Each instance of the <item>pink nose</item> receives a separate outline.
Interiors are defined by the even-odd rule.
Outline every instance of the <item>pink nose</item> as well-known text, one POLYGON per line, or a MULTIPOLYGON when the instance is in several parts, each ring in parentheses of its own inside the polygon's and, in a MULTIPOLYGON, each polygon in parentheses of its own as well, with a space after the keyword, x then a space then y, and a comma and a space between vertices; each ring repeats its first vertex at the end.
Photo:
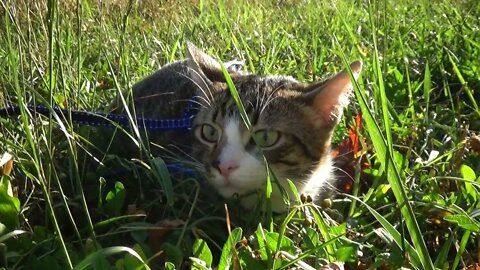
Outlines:
POLYGON ((221 174, 226 178, 228 178, 232 172, 236 170, 239 167, 237 163, 231 162, 225 162, 224 164, 220 163, 218 166, 218 168, 221 174))

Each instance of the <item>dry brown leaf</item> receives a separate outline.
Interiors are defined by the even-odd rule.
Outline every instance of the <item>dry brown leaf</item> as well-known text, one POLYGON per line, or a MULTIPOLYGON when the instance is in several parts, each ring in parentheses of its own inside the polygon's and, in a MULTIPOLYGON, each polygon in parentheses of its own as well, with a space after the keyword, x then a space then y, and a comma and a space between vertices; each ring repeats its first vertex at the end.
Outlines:
POLYGON ((471 265, 463 269, 468 270, 480 270, 480 264, 476 263, 478 264, 471 265))
POLYGON ((149 242, 150 246, 154 252, 160 251, 160 247, 163 243, 167 235, 175 229, 185 224, 185 220, 175 219, 173 220, 164 220, 157 222, 155 226, 150 229, 148 234, 149 238, 149 242))
POLYGON ((474 152, 476 153, 480 153, 480 136, 478 135, 474 135, 470 137, 469 140, 470 149, 474 152))
POLYGON ((1 159, 0 160, 0 168, 2 168, 2 175, 8 176, 10 175, 13 168, 13 156, 7 152, 3 154, 1 159))
POLYGON ((151 228, 148 232, 148 237, 149 245, 154 254, 154 258, 152 264, 157 266, 160 265, 164 265, 165 255, 161 247, 169 233, 170 233, 177 228, 184 225, 186 221, 179 219, 174 219, 170 220, 162 220, 156 223, 155 226, 151 228))

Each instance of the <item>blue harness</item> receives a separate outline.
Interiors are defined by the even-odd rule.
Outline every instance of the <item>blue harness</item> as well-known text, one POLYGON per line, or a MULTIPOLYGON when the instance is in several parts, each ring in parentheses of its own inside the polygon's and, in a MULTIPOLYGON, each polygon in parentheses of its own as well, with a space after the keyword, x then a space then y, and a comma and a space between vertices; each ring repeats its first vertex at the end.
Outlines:
MULTIPOLYGON (((45 106, 38 105, 36 106, 27 106, 26 109, 33 113, 35 113, 47 116, 53 111, 58 114, 71 115, 72 122, 85 126, 104 127, 108 127, 112 128, 116 127, 131 128, 131 123, 127 115, 122 114, 98 112, 92 112, 76 110, 64 109, 57 107, 53 107, 50 109, 45 106)), ((187 130, 191 129, 194 115, 194 101, 192 98, 189 102, 180 118, 162 119, 137 117, 135 122, 137 127, 141 130, 144 130, 152 132, 160 132, 174 130, 187 130)), ((183 164, 166 164, 170 172, 176 172, 191 176, 196 175, 193 170, 182 165, 183 164)), ((21 111, 19 106, 11 106, 9 107, 0 109, 0 117, 9 117, 19 115, 21 111)))

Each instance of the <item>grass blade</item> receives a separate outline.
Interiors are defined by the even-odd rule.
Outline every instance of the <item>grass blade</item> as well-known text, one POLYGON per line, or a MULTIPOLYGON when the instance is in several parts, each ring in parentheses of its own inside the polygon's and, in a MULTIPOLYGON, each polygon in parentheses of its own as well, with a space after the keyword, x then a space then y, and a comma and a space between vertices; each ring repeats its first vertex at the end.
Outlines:
MULTIPOLYGON (((433 263, 430 258, 423 237, 410 204, 398 170, 391 150, 392 142, 388 116, 384 115, 387 136, 389 144, 383 135, 377 122, 374 118, 368 105, 367 99, 364 93, 356 82, 355 84, 355 95, 359 103, 365 123, 366 128, 372 140, 372 142, 380 160, 385 166, 387 177, 399 206, 414 245, 418 252, 423 269, 434 269, 433 263)), ((384 86, 379 89, 382 100, 382 107, 384 114, 388 113, 384 86)), ((381 75, 380 66, 377 59, 377 63, 373 66, 377 67, 376 74, 381 81, 381 75)), ((342 56, 345 66, 349 67, 343 54, 342 56)), ((352 79, 351 69, 348 70, 352 79)))
POLYGON ((99 250, 90 254, 77 265, 72 269, 77 270, 81 270, 86 269, 90 266, 101 259, 110 256, 120 253, 126 252, 136 258, 142 263, 144 268, 148 270, 149 269, 150 269, 146 263, 136 251, 130 248, 121 246, 117 246, 113 247, 110 247, 99 250))

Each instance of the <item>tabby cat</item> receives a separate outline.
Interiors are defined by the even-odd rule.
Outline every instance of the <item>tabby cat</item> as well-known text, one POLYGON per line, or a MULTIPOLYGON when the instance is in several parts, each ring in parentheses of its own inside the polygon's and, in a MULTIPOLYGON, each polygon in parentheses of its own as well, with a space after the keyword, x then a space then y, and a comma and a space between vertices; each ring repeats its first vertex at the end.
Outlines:
MULTIPOLYGON (((279 184, 272 183, 273 191, 271 198, 274 212, 282 212, 286 208, 279 185, 286 191, 291 201, 294 200, 286 179, 292 180, 300 194, 310 195, 314 199, 321 198, 334 182, 332 160, 330 152, 332 134, 341 117, 343 108, 348 104, 348 99, 351 94, 352 83, 347 72, 343 71, 326 81, 303 84, 288 76, 261 76, 239 72, 233 69, 229 72, 251 123, 250 131, 244 124, 226 83, 219 63, 192 44, 188 44, 188 58, 165 66, 153 74, 133 86, 133 108, 138 116, 161 118, 178 118, 193 99, 196 104, 196 110, 191 131, 177 131, 158 134, 150 134, 149 141, 157 145, 175 147, 185 153, 195 161, 199 171, 220 194, 227 198, 238 195, 243 197, 241 202, 244 207, 251 208, 257 201, 255 196, 242 196, 258 190, 265 190, 267 175, 266 160, 279 184)), ((363 64, 358 60, 349 66, 357 80, 363 64)))

